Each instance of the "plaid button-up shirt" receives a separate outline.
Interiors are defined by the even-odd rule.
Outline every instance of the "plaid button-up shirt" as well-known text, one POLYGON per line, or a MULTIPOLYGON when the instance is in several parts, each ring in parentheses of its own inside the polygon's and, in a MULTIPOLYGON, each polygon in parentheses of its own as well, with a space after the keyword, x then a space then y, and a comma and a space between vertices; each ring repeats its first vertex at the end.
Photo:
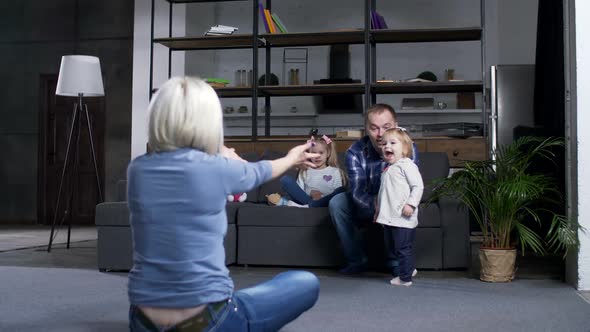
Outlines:
MULTIPOLYGON (((369 137, 365 136, 352 144, 346 153, 346 168, 349 181, 349 188, 357 209, 368 209, 372 216, 375 212, 375 203, 380 187, 381 175, 387 164, 381 158, 380 154, 374 149, 369 137)), ((415 145, 413 147, 414 162, 418 165, 418 154, 415 145)))

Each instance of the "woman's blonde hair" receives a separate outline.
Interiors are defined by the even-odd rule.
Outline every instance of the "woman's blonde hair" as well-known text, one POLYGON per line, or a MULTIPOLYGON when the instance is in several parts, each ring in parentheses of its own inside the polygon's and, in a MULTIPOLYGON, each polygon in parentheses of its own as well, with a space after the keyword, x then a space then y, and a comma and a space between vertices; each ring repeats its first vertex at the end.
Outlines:
POLYGON ((161 86, 151 100, 149 107, 150 116, 149 121, 148 145, 150 150, 155 152, 175 150, 181 148, 194 148, 210 154, 217 154, 223 144, 223 118, 219 99, 212 87, 201 79, 189 77, 175 77, 170 79, 161 86))
POLYGON ((408 134, 406 130, 402 128, 392 128, 385 131, 382 136, 382 141, 385 141, 389 137, 395 137, 403 144, 402 151, 403 155, 408 158, 413 159, 413 142, 411 138, 408 134))

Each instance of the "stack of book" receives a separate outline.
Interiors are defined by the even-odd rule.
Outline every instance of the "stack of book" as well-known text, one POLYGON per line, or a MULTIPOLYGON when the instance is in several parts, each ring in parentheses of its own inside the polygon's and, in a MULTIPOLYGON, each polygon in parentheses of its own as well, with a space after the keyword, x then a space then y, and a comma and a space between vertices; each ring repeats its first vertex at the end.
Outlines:
POLYGON ((262 22, 263 22, 266 32, 267 33, 286 33, 288 32, 285 26, 276 13, 271 13, 270 10, 264 8, 262 4, 263 3, 259 3, 259 8, 262 22))
POLYGON ((228 35, 233 34, 236 30, 237 32, 238 28, 229 26, 221 25, 217 25, 212 27, 205 33, 205 36, 213 36, 228 35))
POLYGON ((384 17, 377 13, 377 11, 373 10, 371 12, 371 29, 388 29, 388 27, 385 21, 384 17))
POLYGON ((210 85, 214 88, 222 88, 228 85, 229 83, 229 81, 225 79, 219 78, 205 78, 204 80, 210 85))

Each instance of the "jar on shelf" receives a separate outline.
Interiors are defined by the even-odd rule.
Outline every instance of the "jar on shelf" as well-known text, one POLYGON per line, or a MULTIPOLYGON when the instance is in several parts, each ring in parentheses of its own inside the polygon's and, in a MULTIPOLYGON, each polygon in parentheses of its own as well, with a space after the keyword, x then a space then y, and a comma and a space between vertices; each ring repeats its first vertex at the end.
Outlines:
POLYGON ((308 53, 308 48, 284 48, 283 57, 283 85, 307 85, 307 75, 308 53))

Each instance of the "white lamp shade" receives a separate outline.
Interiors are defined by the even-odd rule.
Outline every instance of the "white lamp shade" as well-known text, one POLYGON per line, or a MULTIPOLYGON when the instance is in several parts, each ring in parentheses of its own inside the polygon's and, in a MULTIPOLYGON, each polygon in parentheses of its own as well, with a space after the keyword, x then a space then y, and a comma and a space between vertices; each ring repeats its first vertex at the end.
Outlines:
POLYGON ((56 95, 65 96, 78 96, 81 94, 86 97, 104 96, 104 90, 99 59, 95 56, 75 55, 62 56, 56 91, 56 95))

